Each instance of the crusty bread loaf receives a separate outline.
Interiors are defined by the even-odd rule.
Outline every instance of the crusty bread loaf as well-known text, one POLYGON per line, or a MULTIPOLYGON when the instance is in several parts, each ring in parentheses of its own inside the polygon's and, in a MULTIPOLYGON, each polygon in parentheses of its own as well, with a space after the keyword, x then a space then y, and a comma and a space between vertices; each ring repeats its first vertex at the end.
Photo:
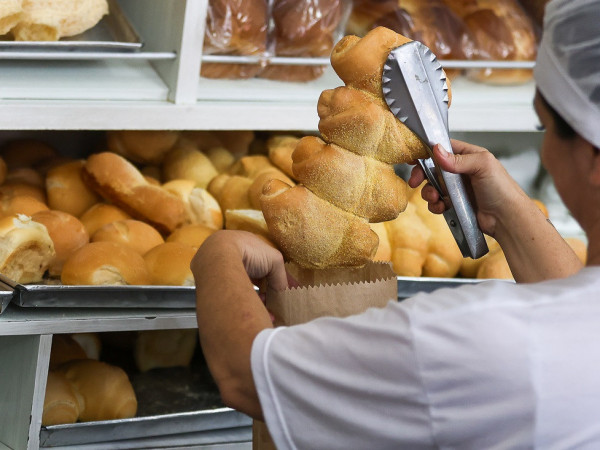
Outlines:
POLYGON ((393 164, 408 162, 420 158, 429 157, 427 148, 403 123, 396 119, 386 106, 381 105, 373 96, 357 90, 344 87, 339 87, 334 89, 323 91, 318 102, 319 130, 323 138, 357 154, 374 158, 386 163, 393 164))
POLYGON ((260 199, 264 185, 272 179, 277 179, 293 186, 295 183, 283 172, 275 168, 268 168, 259 173, 254 179, 248 189, 248 199, 252 208, 256 209, 260 209, 260 199))
POLYGON ((48 210, 48 206, 40 200, 29 195, 15 195, 13 196, 0 196, 0 214, 2 217, 9 216, 13 216, 17 214, 23 214, 29 216, 31 216, 38 212, 48 210))
POLYGON ((198 333, 196 329, 178 329, 174 330, 151 330, 138 332, 135 343, 134 350, 134 356, 137 368, 141 371, 144 372, 154 368, 179 367, 188 367, 191 361, 198 342, 198 333))
POLYGON ((477 278, 477 273, 480 267, 483 262, 487 258, 493 253, 500 249, 498 242, 493 238, 485 234, 484 237, 488 246, 489 252, 481 257, 477 259, 473 259, 469 257, 464 257, 461 263, 459 270, 459 274, 464 278, 477 278))
POLYGON ((217 200, 223 213, 229 209, 252 209, 248 194, 249 189, 252 184, 252 179, 244 176, 221 174, 212 180, 207 189, 217 200))
POLYGON ((300 140, 293 154, 293 170, 295 178, 319 197, 346 211, 366 219, 370 222, 381 222, 394 219, 407 206, 407 184, 396 175, 392 166, 370 158, 357 155, 334 144, 327 144, 317 137, 308 136, 300 140))
POLYGON ((66 285, 151 285, 152 279, 145 262, 139 253, 127 246, 107 241, 88 243, 76 251, 65 261, 61 275, 61 282, 66 285))
POLYGON ((177 229, 166 238, 166 242, 176 242, 188 245, 197 249, 208 237, 217 230, 202 224, 191 224, 189 225, 185 225, 177 229))
POLYGON ((158 245, 164 243, 164 239, 157 230, 147 223, 131 219, 116 221, 105 225, 95 232, 91 237, 91 242, 109 241, 128 246, 142 256, 149 250, 158 245))
POLYGON ((265 185, 261 199, 262 208, 271 239, 275 242, 287 258, 306 268, 314 268, 360 266, 366 264, 375 254, 378 242, 377 234, 371 230, 367 221, 340 209, 315 195, 304 186, 298 185, 292 188, 279 180, 272 180, 265 185))
POLYGON ((371 229, 378 235, 379 240, 379 244, 376 253, 373 258, 374 261, 383 261, 387 262, 391 261, 391 257, 392 251, 387 230, 385 223, 381 222, 379 223, 374 223, 370 224, 371 229))
POLYGON ((511 271, 504 252, 500 249, 492 253, 482 261, 477 272, 476 278, 483 279, 512 279, 514 278, 511 271))
POLYGON ((32 220, 29 216, 19 214, 15 216, 8 216, 0 219, 0 273, 21 284, 37 282, 41 281, 45 272, 55 256, 54 245, 45 226, 32 220))
POLYGON ((83 406, 80 410, 79 421, 96 421, 121 419, 134 417, 137 411, 137 400, 132 385, 123 369, 103 362, 88 359, 68 362, 60 366, 57 370, 64 375, 72 384, 75 391, 83 400, 83 406))
POLYGON ((300 138, 290 135, 277 135, 267 138, 266 145, 269 159, 277 168, 284 172, 287 176, 292 178, 294 177, 292 169, 292 154, 300 138))
POLYGON ((42 417, 42 425, 47 426, 63 424, 68 424, 77 422, 80 412, 80 403, 83 403, 83 399, 78 399, 77 395, 72 384, 62 372, 51 371, 48 372, 42 417))
POLYGON ((179 132, 166 130, 115 130, 113 131, 107 131, 107 146, 109 150, 119 154, 134 162, 150 164, 160 164, 166 154, 175 144, 179 138, 179 132))
POLYGON ((228 175, 236 175, 254 179, 259 174, 266 169, 270 169, 275 168, 267 156, 261 155, 252 155, 250 156, 245 156, 236 161, 228 170, 228 175))
POLYGON ((121 208, 133 217, 149 223, 162 233, 169 233, 185 222, 185 207, 181 199, 161 187, 150 184, 143 176, 138 169, 121 156, 111 152, 103 152, 90 155, 87 159, 82 172, 84 181, 103 197, 121 208))
POLYGON ((189 245, 178 242, 165 242, 149 250, 144 256, 145 261, 153 280, 153 284, 160 285, 187 286, 194 286, 194 278, 190 266, 192 260, 196 252, 196 248, 189 245))
POLYGON ((163 161, 163 176, 164 180, 169 181, 176 179, 190 179, 195 181, 197 187, 206 188, 210 181, 219 173, 210 160, 206 155, 198 150, 191 144, 179 144, 167 153, 163 161))
POLYGON ((98 203, 93 205, 81 215, 80 219, 90 236, 92 236, 98 229, 107 224, 115 221, 131 219, 131 216, 117 206, 105 203, 98 203))
POLYGON ((163 188, 179 197, 184 203, 186 214, 185 224, 199 224, 207 226, 214 229, 221 229, 223 226, 223 214, 216 198, 211 195, 206 189, 196 187, 196 183, 192 180, 179 179, 164 183, 163 188))
POLYGON ((36 222, 43 224, 46 228, 53 242, 55 251, 55 257, 49 262, 48 272, 50 276, 60 276, 64 263, 69 256, 78 249, 89 242, 89 236, 82 222, 72 215, 62 211, 54 210, 43 210, 32 215, 32 219, 36 222))
POLYGON ((228 150, 225 147, 220 146, 214 147, 204 150, 204 152, 218 172, 222 173, 228 170, 231 165, 235 162, 235 156, 228 150))
POLYGON ((250 130, 196 130, 192 131, 186 131, 182 132, 182 136, 187 140, 192 141, 199 151, 205 151, 215 147, 223 147, 233 154, 235 158, 239 158, 248 154, 249 148, 255 137, 254 131, 250 130))

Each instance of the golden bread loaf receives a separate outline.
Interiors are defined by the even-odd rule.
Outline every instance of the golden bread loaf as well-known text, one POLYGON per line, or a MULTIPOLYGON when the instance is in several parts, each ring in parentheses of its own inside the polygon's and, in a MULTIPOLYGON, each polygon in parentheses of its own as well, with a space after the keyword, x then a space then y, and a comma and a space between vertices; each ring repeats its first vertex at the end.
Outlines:
POLYGON ((201 151, 205 151, 215 147, 224 147, 237 158, 244 156, 248 153, 250 145, 256 136, 253 130, 195 130, 193 131, 183 131, 182 135, 186 140, 190 141, 201 151))
POLYGON ((115 221, 131 219, 131 216, 117 206, 105 203, 98 203, 93 205, 81 215, 80 219, 90 236, 92 236, 98 229, 107 224, 115 221))
POLYGON ((259 174, 266 169, 271 169, 275 168, 267 156, 260 155, 243 156, 238 160, 229 168, 228 173, 230 175, 235 175, 254 179, 259 174))
POLYGON ((69 256, 78 249, 89 242, 89 236, 82 222, 70 214, 56 210, 43 210, 32 215, 32 220, 45 226, 53 243, 55 251, 55 256, 50 262, 48 268, 49 275, 53 277, 60 276, 64 263, 69 256))
POLYGON ((113 242, 105 241, 88 243, 77 250, 65 261, 61 275, 61 283, 67 285, 151 285, 152 279, 145 262, 142 256, 130 247, 113 242))
POLYGON ((0 273, 21 284, 38 282, 42 280, 44 274, 55 256, 54 244, 45 226, 32 220, 29 216, 20 214, 13 216, 8 216, 0 219, 0 273))
POLYGON ((115 130, 111 131, 107 131, 107 146, 108 150, 119 154, 134 162, 150 164, 160 164, 166 154, 176 143, 179 138, 179 133, 175 131, 163 130, 115 130))
POLYGON ((12 196, 0 196, 0 213, 2 217, 8 216, 12 216, 16 214, 23 214, 29 216, 31 216, 38 212, 47 210, 49 209, 47 205, 35 197, 28 195, 16 195, 12 196))
POLYGON ((26 196, 36 198, 39 202, 47 204, 45 191, 43 188, 26 183, 20 182, 6 182, 0 186, 0 194, 4 197, 26 196))
POLYGON ((209 159, 218 172, 222 173, 228 170, 228 169, 235 161, 235 156, 228 150, 225 147, 220 146, 216 147, 212 147, 208 149, 203 151, 204 153, 209 159))
POLYGON ((67 362, 59 367, 57 371, 63 374, 71 383, 76 393, 83 401, 83 406, 80 410, 79 421, 96 421, 122 419, 134 417, 137 411, 137 401, 135 393, 126 373, 121 368, 95 360, 87 359, 67 362))
POLYGON ((473 259, 469 257, 464 257, 461 263, 459 270, 459 274, 464 278, 477 278, 477 273, 481 265, 489 255, 495 252, 500 249, 498 242, 493 238, 489 236, 484 234, 484 237, 488 246, 489 252, 481 257, 477 259, 473 259))
POLYGON ((134 357, 137 368, 141 371, 144 372, 154 368, 179 367, 185 367, 189 366, 197 346, 198 338, 198 332, 194 329, 177 329, 175 330, 150 330, 138 332, 135 342, 134 349, 134 357))
POLYGON ((186 244, 171 241, 163 243, 152 248, 144 256, 144 260, 152 277, 153 284, 158 285, 189 286, 194 286, 194 278, 190 266, 192 260, 196 252, 196 248, 186 244))
POLYGON ((359 156, 334 144, 328 144, 316 137, 308 136, 300 140, 293 154, 293 170, 295 178, 319 197, 348 212, 366 219, 370 222, 381 222, 394 219, 407 206, 407 184, 396 175, 392 166, 368 157, 359 156))
POLYGON ((272 136, 267 139, 266 144, 268 156, 272 164, 285 173, 289 177, 293 178, 292 163, 292 154, 300 138, 289 135, 275 135, 277 136, 272 136))
POLYGON ((100 201, 101 197, 85 184, 81 174, 85 161, 81 160, 77 160, 54 167, 47 172, 45 184, 48 202, 48 206, 52 209, 63 211, 78 217, 80 216, 92 206, 100 201))
POLYGON ((428 158, 428 149, 403 123, 396 119, 386 106, 381 105, 373 96, 361 91, 344 87, 339 87, 334 89, 323 91, 318 101, 319 131, 325 140, 336 144, 359 155, 367 156, 389 164, 409 162, 418 158, 428 158))
POLYGON ((199 224, 207 226, 214 229, 221 229, 223 226, 223 214, 220 206, 217 200, 205 189, 197 187, 195 181, 191 180, 183 180, 179 179, 170 181, 164 184, 163 188, 176 195, 183 201, 186 213, 186 217, 185 224, 199 224))
POLYGON ((238 230, 251 232, 264 238, 269 239, 269 232, 263 213, 259 210, 247 209, 249 210, 226 210, 226 229, 233 230, 238 230))
POLYGON ((164 243, 164 239, 157 230, 147 223, 131 219, 116 221, 105 225, 96 231, 91 237, 91 242, 110 241, 129 247, 142 256, 149 250, 158 245, 164 243))
POLYGON ((201 224, 190 224, 178 228, 166 238, 166 242, 176 242, 188 245, 196 249, 212 234, 216 231, 214 228, 201 224))
POLYGON ((165 155, 162 166, 164 180, 169 181, 176 179, 188 179, 196 181, 196 187, 206 188, 210 181, 219 173, 210 160, 206 155, 190 144, 178 144, 165 155))
POLYGON ((376 233, 371 230, 367 221, 340 209, 315 195, 304 186, 298 185, 293 188, 279 180, 271 180, 265 185, 261 199, 262 209, 269 231, 269 235, 287 258, 306 268, 315 268, 361 266, 371 260, 377 250, 378 238, 376 233))
POLYGON ((480 263, 477 273, 476 278, 483 279, 512 279, 514 278, 511 271, 504 252, 500 248, 496 251, 490 254, 480 263))
POLYGON ((275 168, 268 168, 259 173, 254 179, 248 189, 248 199, 252 208, 256 209, 260 209, 260 199, 264 185, 272 179, 278 179, 292 186, 296 183, 290 179, 284 172, 275 168))
POLYGON ((171 232, 185 222, 185 206, 180 198, 159 186, 150 184, 143 176, 138 169, 121 156, 111 152, 103 152, 90 155, 87 159, 82 172, 84 181, 103 197, 121 208, 133 217, 149 223, 163 234, 171 232))
POLYGON ((28 184, 40 188, 44 188, 45 184, 44 178, 42 176, 38 171, 32 168, 28 167, 18 167, 12 169, 5 174, 5 182, 7 183, 28 184))
POLYGON ((212 180, 207 188, 208 192, 216 198, 222 211, 225 212, 229 209, 253 209, 250 202, 248 192, 253 182, 252 179, 244 176, 235 175, 231 176, 226 174, 220 174, 212 180))
POLYGON ((387 262, 391 261, 392 250, 391 247, 387 230, 385 223, 381 222, 379 223, 374 223, 370 224, 371 229, 378 235, 379 240, 379 244, 376 253, 373 258, 374 261, 383 261, 387 262))
POLYGON ((42 416, 42 425, 47 426, 63 424, 68 424, 77 422, 80 412, 80 403, 83 403, 83 399, 79 399, 72 384, 63 373, 50 370, 47 377, 46 386, 42 416))

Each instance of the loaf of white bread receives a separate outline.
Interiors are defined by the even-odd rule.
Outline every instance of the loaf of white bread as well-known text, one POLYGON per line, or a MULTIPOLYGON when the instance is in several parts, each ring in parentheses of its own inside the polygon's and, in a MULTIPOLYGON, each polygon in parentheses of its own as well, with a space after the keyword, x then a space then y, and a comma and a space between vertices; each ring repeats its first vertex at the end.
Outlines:
POLYGON ((427 156, 427 149, 406 126, 396 119, 388 109, 383 98, 381 83, 383 66, 390 51, 410 40, 386 28, 378 27, 361 39, 355 36, 346 36, 335 47, 331 55, 332 67, 347 86, 323 92, 319 100, 318 111, 320 118, 319 129, 324 140, 316 137, 304 137, 297 144, 292 155, 292 172, 299 185, 293 187, 279 180, 271 180, 264 186, 261 205, 271 238, 288 259, 304 267, 316 269, 364 265, 376 255, 379 237, 369 226, 369 222, 380 222, 392 220, 405 209, 408 201, 406 183, 395 174, 391 164, 407 162, 427 156))

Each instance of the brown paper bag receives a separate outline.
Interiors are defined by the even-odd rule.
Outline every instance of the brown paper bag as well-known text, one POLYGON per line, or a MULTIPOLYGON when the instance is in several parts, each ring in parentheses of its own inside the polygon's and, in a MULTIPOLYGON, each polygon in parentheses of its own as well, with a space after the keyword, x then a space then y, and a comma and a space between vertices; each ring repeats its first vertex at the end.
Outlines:
MULTIPOLYGON (((314 270, 301 268, 291 263, 285 264, 289 274, 298 281, 300 287, 279 291, 267 290, 266 301, 267 308, 273 313, 275 326, 301 324, 323 316, 344 317, 361 313, 371 307, 384 307, 391 300, 397 300, 397 278, 389 263, 378 263, 372 262, 360 268, 349 268, 314 270)), ((253 450, 271 450, 275 448, 264 422, 253 421, 253 450)))

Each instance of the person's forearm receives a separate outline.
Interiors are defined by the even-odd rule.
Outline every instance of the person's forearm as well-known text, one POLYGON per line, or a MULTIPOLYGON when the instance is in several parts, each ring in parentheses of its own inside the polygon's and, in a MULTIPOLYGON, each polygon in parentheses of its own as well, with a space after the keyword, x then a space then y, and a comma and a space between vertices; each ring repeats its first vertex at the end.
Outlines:
POLYGON ((202 350, 225 403, 255 418, 262 418, 262 413, 251 373, 250 358, 252 343, 257 334, 263 329, 272 327, 269 315, 261 301, 245 271, 240 251, 235 245, 222 240, 203 248, 203 257, 192 264, 197 286, 197 316, 202 350))
POLYGON ((524 196, 511 206, 511 213, 497 219, 494 236, 504 251, 512 273, 517 282, 533 282, 570 276, 581 269, 582 264, 574 252, 557 231, 551 223, 528 197, 524 196))

